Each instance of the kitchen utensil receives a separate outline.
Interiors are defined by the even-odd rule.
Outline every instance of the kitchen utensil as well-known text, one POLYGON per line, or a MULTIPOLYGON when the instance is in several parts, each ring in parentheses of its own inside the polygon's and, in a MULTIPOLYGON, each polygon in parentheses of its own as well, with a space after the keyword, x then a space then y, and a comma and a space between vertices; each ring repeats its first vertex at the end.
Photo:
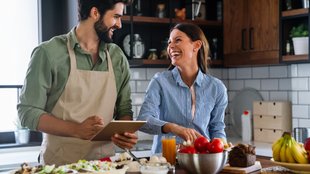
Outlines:
POLYGON ((222 170, 226 163, 228 155, 228 151, 224 150, 226 151, 224 151, 220 153, 198 154, 181 153, 177 152, 177 158, 179 163, 181 167, 186 169, 189 173, 202 174, 215 174, 222 170))
POLYGON ((236 94, 231 103, 231 114, 232 118, 231 120, 233 129, 237 135, 237 137, 241 137, 242 133, 241 116, 244 110, 247 110, 252 111, 253 109, 253 101, 261 101, 264 99, 263 98, 259 92, 256 89, 252 88, 244 88, 236 94))
POLYGON ((148 163, 146 164, 141 166, 140 170, 141 174, 167 174, 170 169, 169 170, 169 166, 168 163, 148 163))
POLYGON ((228 164, 227 163, 221 172, 226 173, 235 173, 242 174, 251 173, 255 171, 261 170, 262 168, 260 161, 256 161, 254 165, 247 167, 232 167, 228 164))
POLYGON ((124 150, 136 161, 141 165, 143 165, 140 161, 131 151, 132 150, 130 150, 126 148, 124 150))
POLYGON ((200 0, 192 0, 192 20, 193 20, 198 16, 200 9, 202 1, 200 0))
POLYGON ((294 128, 294 137, 297 142, 304 143, 306 139, 307 137, 308 139, 308 129, 303 127, 298 127, 294 128))

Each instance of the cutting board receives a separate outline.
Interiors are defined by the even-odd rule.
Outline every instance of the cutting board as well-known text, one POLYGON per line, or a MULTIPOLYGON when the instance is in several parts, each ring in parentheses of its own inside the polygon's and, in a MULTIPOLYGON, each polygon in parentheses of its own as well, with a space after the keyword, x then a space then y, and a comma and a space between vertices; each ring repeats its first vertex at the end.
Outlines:
POLYGON ((228 165, 230 164, 226 164, 226 165, 221 172, 222 173, 232 173, 245 174, 253 172, 261 169, 262 167, 260 162, 258 161, 256 161, 254 165, 247 167, 232 167, 228 165))

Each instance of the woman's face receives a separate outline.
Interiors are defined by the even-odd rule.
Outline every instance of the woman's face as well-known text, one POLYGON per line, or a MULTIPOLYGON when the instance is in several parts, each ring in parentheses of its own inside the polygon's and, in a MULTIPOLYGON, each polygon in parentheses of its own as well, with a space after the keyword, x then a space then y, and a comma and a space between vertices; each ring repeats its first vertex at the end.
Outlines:
POLYGON ((196 41, 193 42, 185 33, 177 29, 173 29, 170 35, 168 43, 167 51, 171 60, 172 65, 177 66, 185 66, 187 65, 192 66, 193 64, 197 65, 197 53, 199 49, 196 41))

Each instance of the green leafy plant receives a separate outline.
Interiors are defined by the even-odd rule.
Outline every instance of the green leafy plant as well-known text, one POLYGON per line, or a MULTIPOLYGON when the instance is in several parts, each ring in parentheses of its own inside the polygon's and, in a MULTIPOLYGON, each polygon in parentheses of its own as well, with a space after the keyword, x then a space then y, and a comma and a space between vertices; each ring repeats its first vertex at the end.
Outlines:
POLYGON ((293 27, 290 32, 290 36, 291 38, 298 37, 307 37, 309 34, 308 28, 305 24, 301 24, 297 26, 295 26, 293 27))

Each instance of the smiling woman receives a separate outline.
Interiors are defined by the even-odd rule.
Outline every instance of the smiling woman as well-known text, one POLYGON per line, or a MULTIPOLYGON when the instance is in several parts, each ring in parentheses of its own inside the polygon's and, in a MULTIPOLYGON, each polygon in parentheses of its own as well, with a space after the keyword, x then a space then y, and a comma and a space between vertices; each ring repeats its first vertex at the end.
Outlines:
POLYGON ((14 121, 17 115, 16 105, 18 101, 18 86, 14 89, 14 85, 21 85, 23 81, 32 49, 37 45, 39 41, 38 4, 38 0, 31 0, 25 1, 15 0, 11 0, 0 6, 0 18, 1 22, 0 43, 0 50, 1 54, 0 65, 0 83, 3 88, 0 88, 0 105, 2 106, 0 112, 1 117, 0 128, 0 132, 7 131, 11 131, 15 129, 14 121))

